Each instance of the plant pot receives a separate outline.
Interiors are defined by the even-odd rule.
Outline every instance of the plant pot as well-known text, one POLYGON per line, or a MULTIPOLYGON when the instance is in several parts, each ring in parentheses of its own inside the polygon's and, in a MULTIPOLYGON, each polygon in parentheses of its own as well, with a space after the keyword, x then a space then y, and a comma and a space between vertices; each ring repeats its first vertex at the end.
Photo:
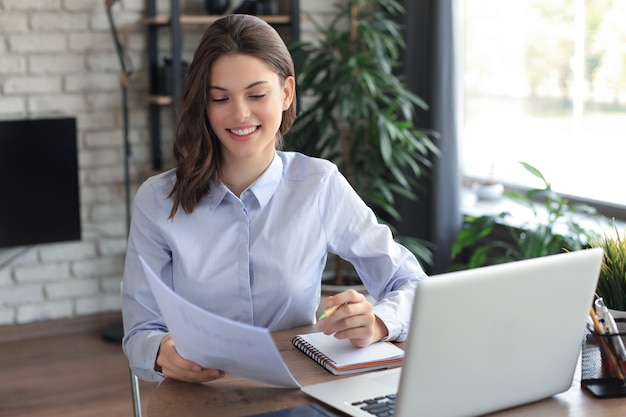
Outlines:
POLYGON ((502 183, 488 182, 483 182, 479 183, 475 183, 473 186, 474 193, 475 193, 479 200, 490 201, 496 201, 501 199, 503 195, 504 191, 504 187, 502 183))

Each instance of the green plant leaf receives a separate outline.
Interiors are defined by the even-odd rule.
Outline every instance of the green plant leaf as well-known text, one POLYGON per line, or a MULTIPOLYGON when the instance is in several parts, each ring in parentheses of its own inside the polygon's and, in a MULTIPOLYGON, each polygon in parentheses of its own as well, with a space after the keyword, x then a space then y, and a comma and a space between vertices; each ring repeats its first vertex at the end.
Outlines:
POLYGON ((550 188, 550 184, 545 178, 541 171, 536 168, 533 166, 525 162, 520 162, 520 163, 525 169, 543 182, 546 187, 546 188, 550 188))
POLYGON ((533 219, 520 226, 515 227, 503 222, 497 222, 498 218, 502 219, 510 214, 505 212, 485 218, 465 218, 464 227, 458 235, 451 252, 451 258, 456 258, 463 250, 476 252, 467 264, 455 264, 452 269, 458 269, 464 266, 478 266, 480 262, 495 263, 536 257, 559 253, 565 251, 580 250, 590 246, 590 242, 597 242, 597 231, 581 226, 580 216, 590 219, 595 219, 599 225, 605 224, 607 219, 589 205, 569 204, 569 198, 553 191, 550 184, 538 169, 526 163, 520 163, 534 176, 542 180, 545 188, 533 189, 523 193, 507 191, 505 197, 531 210, 533 219), (506 242, 493 235, 496 224, 508 231, 509 238, 506 242), (541 211, 536 208, 538 202, 544 203, 545 211, 541 211))
POLYGON ((316 33, 316 42, 299 42, 292 47, 300 96, 304 107, 284 141, 287 150, 296 150, 312 156, 319 156, 333 161, 367 204, 374 208, 380 219, 400 219, 394 200, 398 194, 414 200, 423 189, 419 180, 427 175, 432 164, 430 158, 439 152, 435 139, 437 133, 431 130, 418 128, 414 119, 416 109, 428 107, 422 99, 413 93, 396 73, 400 65, 399 55, 404 45, 402 29, 397 21, 405 9, 396 0, 348 0, 334 3, 335 16, 326 27, 309 15, 316 33), (357 36, 352 38, 350 31, 353 5, 359 9, 355 20, 357 36))

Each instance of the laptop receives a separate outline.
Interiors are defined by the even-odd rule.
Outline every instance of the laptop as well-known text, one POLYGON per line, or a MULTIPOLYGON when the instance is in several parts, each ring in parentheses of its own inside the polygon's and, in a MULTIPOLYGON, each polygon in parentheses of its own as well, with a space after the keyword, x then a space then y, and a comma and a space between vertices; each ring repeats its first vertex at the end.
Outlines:
POLYGON ((432 276, 421 282, 417 289, 402 367, 359 375, 303 387, 303 392, 349 415, 369 417, 375 414, 362 410, 369 406, 361 400, 392 395, 385 402, 395 402, 394 417, 443 417, 480 415, 543 399, 569 389, 572 383, 599 274, 603 251, 595 248, 432 276))

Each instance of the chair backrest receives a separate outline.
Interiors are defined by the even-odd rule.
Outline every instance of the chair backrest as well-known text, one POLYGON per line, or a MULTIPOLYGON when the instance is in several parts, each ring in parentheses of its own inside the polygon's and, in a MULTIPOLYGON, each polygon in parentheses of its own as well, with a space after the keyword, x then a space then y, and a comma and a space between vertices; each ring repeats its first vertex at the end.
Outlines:
MULTIPOLYGON (((132 371, 132 370, 129 366, 129 371, 131 391, 132 398, 133 412, 133 417, 142 417, 141 398, 139 379, 132 371)), ((123 281, 120 285, 120 294, 124 293, 123 292, 123 281)), ((125 327, 124 329, 124 335, 125 333, 125 327)), ((122 312, 123 315, 123 309, 122 312)))

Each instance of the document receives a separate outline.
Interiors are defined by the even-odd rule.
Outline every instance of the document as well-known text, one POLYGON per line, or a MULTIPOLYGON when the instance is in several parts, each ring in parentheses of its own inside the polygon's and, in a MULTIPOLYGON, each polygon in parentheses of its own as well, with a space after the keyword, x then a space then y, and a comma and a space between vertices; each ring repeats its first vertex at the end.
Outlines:
POLYGON ((219 316, 203 309, 190 302, 169 288, 154 272, 141 256, 139 258, 168 329, 175 343, 177 351, 184 357, 206 368, 216 368, 231 374, 283 387, 300 388, 299 384, 290 372, 283 360, 268 329, 250 325, 219 316))

